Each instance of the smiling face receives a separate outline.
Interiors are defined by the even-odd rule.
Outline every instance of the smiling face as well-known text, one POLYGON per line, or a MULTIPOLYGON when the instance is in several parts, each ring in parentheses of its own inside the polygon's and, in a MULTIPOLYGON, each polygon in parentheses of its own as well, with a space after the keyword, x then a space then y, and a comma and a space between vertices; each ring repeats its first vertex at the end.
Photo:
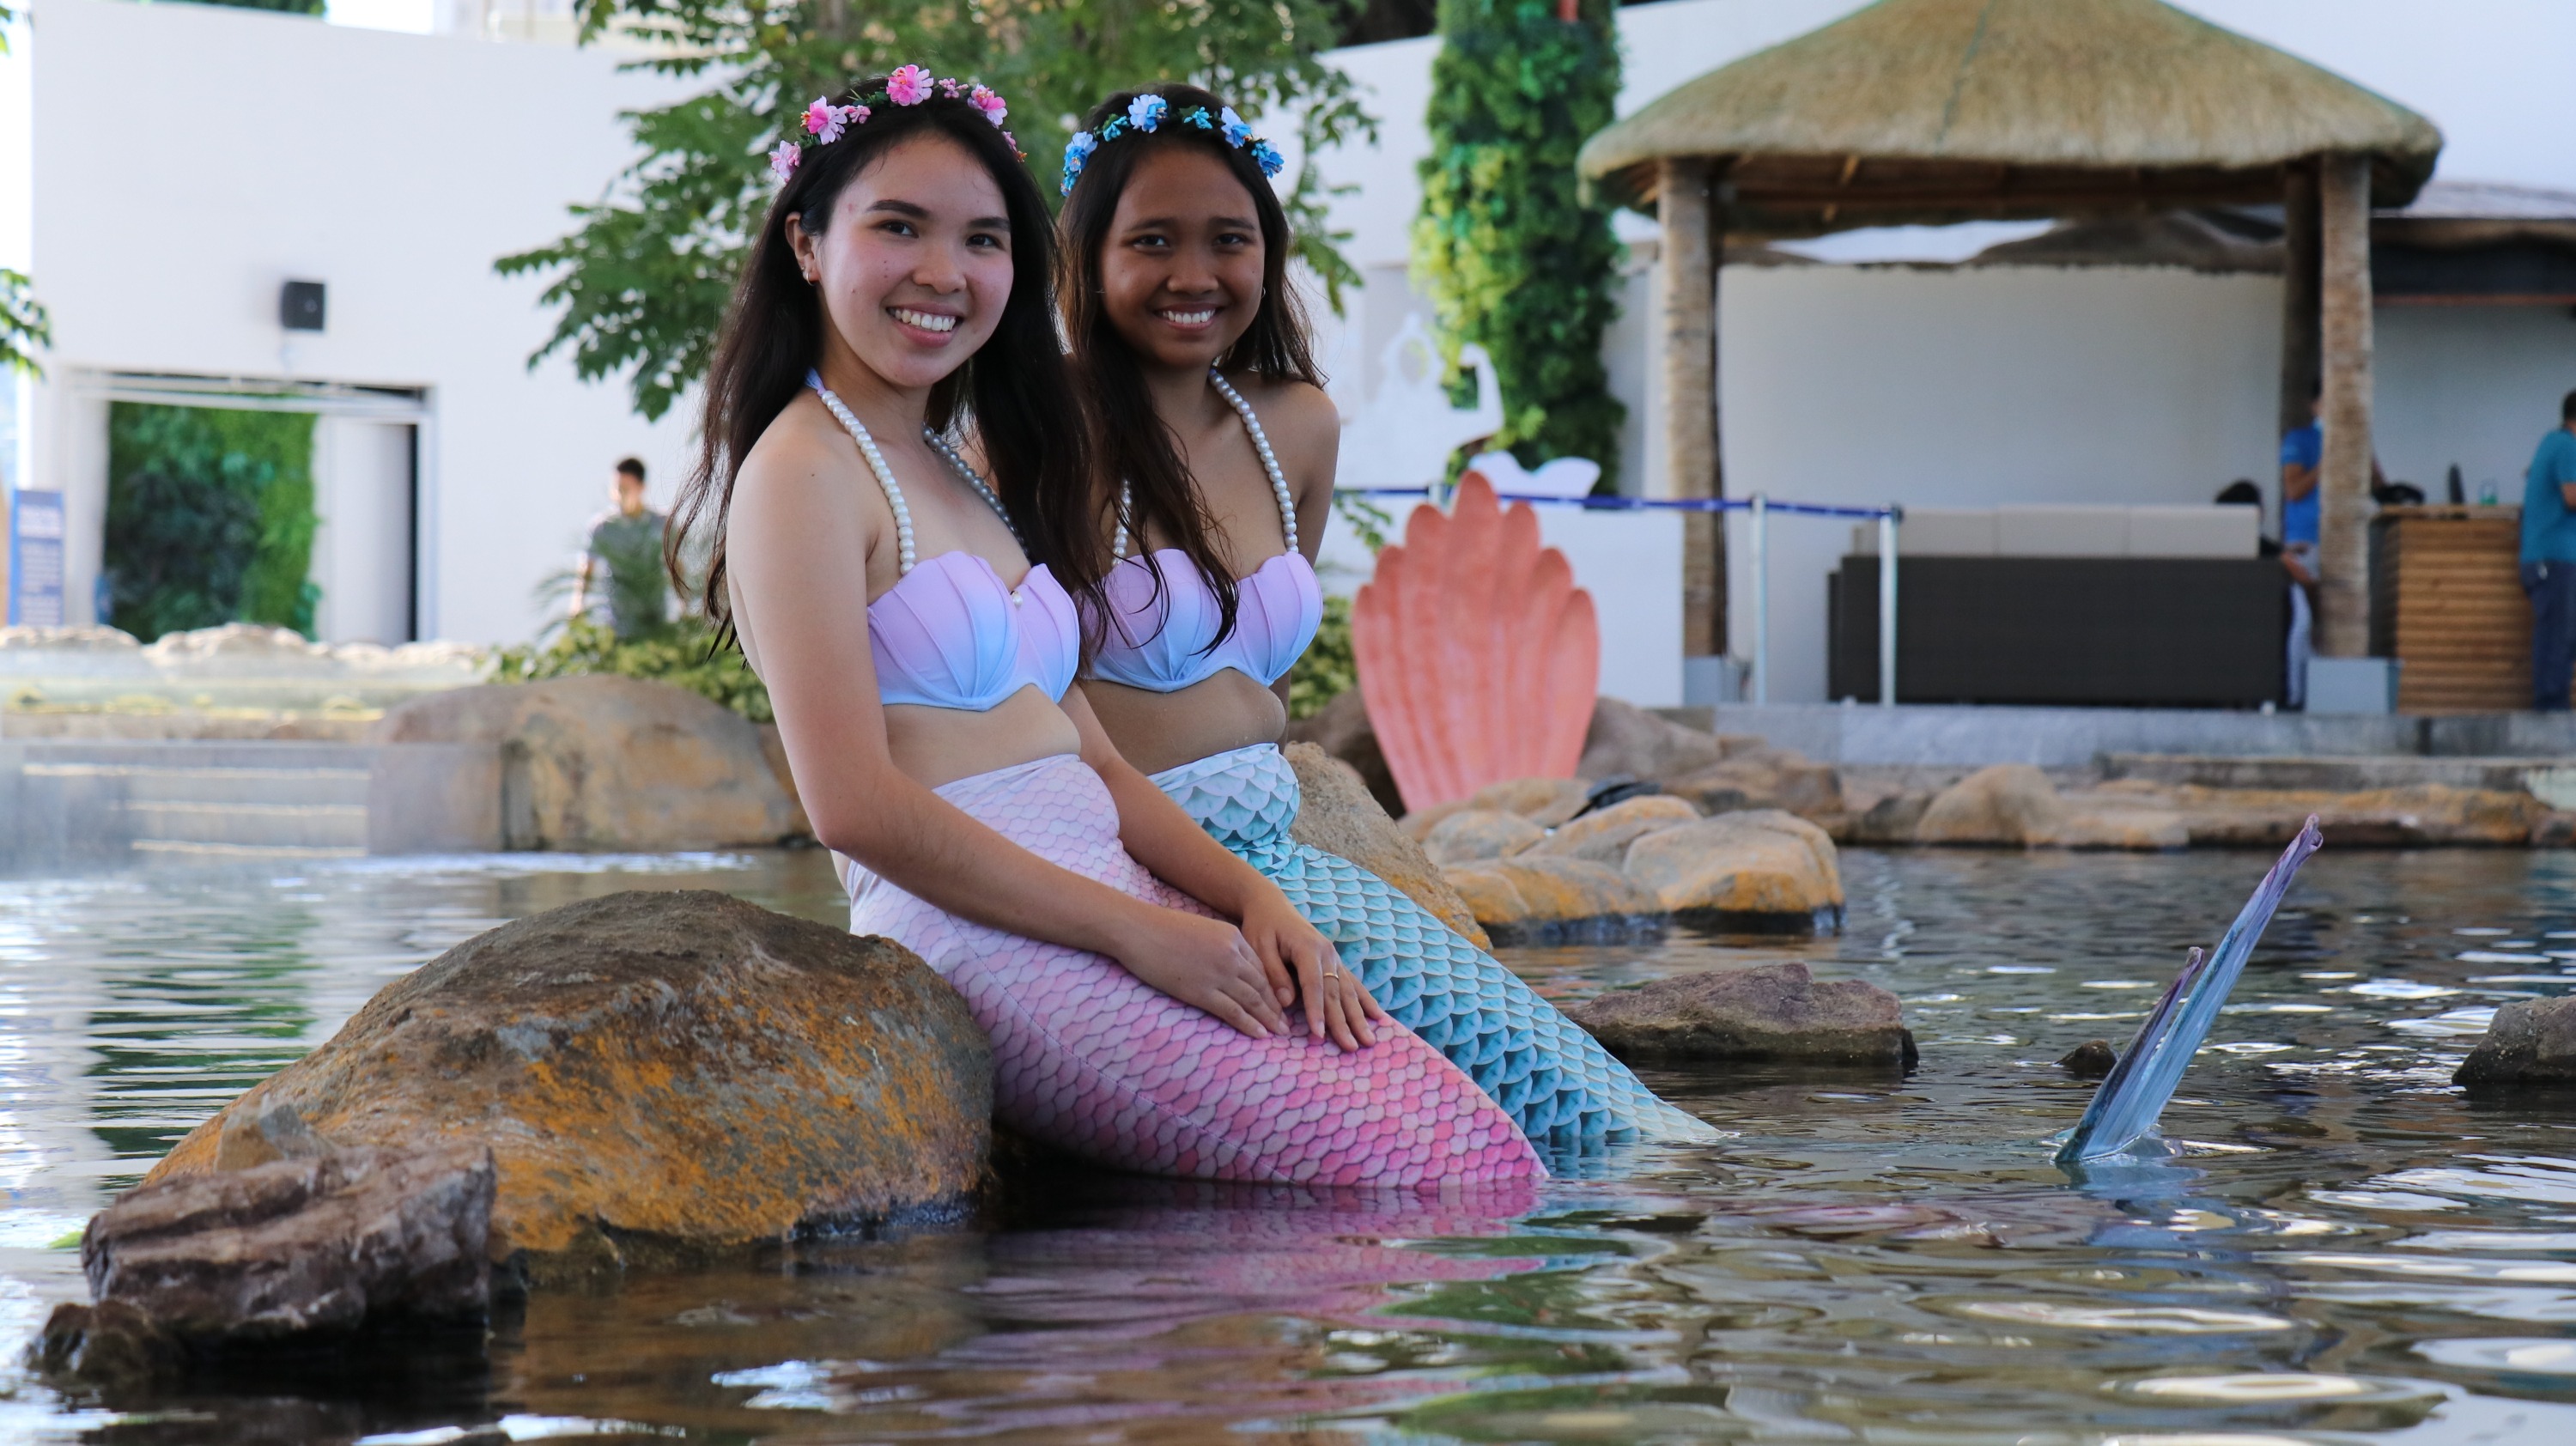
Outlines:
POLYGON ((892 387, 910 390, 930 387, 963 365, 993 334, 1008 300, 1015 275, 1007 210, 1000 187, 978 159, 953 139, 926 133, 892 147, 840 191, 819 234, 791 216, 787 231, 804 277, 817 288, 832 327, 827 347, 846 352, 892 387))
POLYGON ((1175 368, 1203 370, 1232 348, 1253 322, 1264 296, 1265 246, 1251 195, 1223 162, 1198 146, 1158 146, 1137 165, 1117 203, 1099 263, 1103 306, 1111 325, 1148 362, 1175 368))

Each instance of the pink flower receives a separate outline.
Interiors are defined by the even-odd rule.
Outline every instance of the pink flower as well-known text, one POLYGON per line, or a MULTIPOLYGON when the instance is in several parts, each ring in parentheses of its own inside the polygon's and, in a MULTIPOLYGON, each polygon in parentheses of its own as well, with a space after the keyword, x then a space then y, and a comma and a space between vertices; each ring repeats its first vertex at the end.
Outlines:
POLYGON ((801 154, 800 148, 794 142, 782 141, 769 153, 769 167, 775 181, 783 185, 791 178, 801 154))
POLYGON ((917 65, 907 65, 897 69, 889 76, 887 84, 888 97, 895 105, 908 106, 919 104, 930 97, 934 80, 930 72, 917 65))
POLYGON ((973 89, 969 98, 970 103, 998 128, 1003 124, 1007 114, 1007 106, 1005 100, 987 87, 977 85, 973 89))
POLYGON ((807 108, 803 118, 805 128, 819 138, 820 143, 828 144, 837 140, 843 132, 846 122, 844 113, 831 105, 826 99, 818 98, 807 108))

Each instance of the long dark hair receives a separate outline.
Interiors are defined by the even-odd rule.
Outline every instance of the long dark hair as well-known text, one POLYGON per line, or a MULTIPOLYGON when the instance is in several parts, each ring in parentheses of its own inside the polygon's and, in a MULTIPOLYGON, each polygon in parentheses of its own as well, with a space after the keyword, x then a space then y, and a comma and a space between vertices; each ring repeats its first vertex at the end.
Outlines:
POLYGON ((872 115, 830 144, 809 145, 771 203, 743 268, 706 380, 699 456, 675 503, 664 559, 676 579, 685 542, 701 527, 709 532, 703 603, 711 620, 730 625, 725 524, 739 466, 765 430, 794 399, 821 356, 827 321, 821 299, 804 279, 786 231, 786 217, 796 213, 808 234, 821 234, 843 189, 896 144, 928 133, 953 139, 986 168, 1005 198, 1014 262, 1013 285, 989 342, 931 390, 926 419, 935 430, 970 423, 980 440, 993 485, 1030 550, 1078 600, 1098 597, 1110 553, 1087 499, 1093 484, 1091 436, 1082 399, 1072 384, 1056 331, 1051 285, 1055 272, 1054 235, 1045 202, 1008 137, 967 100, 939 92, 909 107, 887 102, 885 77, 855 84, 844 100, 869 105, 872 115))
POLYGON ((1200 573, 1219 602, 1220 625, 1209 647, 1231 635, 1237 620, 1237 582, 1211 541, 1215 520, 1194 486, 1174 430, 1155 412, 1138 357, 1107 316, 1102 287, 1102 258, 1120 198, 1144 158, 1161 149, 1194 146, 1222 161, 1251 197, 1264 245, 1263 297, 1250 326, 1219 361, 1221 369, 1322 386, 1323 377, 1313 362, 1307 316, 1286 275, 1292 240, 1285 212, 1250 152, 1227 145, 1221 132, 1186 124, 1181 118, 1202 107, 1212 117, 1225 109, 1223 100, 1195 86, 1172 84, 1110 95, 1085 118, 1084 129, 1095 134, 1141 95, 1158 95, 1167 102, 1166 120, 1152 133, 1128 131, 1090 155, 1060 215, 1065 278, 1059 289, 1065 330, 1075 366, 1088 383, 1098 424, 1101 471, 1111 495, 1091 508, 1095 518, 1106 514, 1123 479, 1131 498, 1127 523, 1152 572, 1157 599, 1164 583, 1144 539, 1153 531, 1170 538, 1200 573))

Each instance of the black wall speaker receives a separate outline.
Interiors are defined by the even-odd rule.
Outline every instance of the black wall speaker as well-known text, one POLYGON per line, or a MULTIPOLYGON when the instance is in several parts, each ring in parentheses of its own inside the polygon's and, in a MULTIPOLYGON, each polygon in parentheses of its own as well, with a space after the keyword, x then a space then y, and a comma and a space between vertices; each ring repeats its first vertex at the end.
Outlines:
POLYGON ((285 330, 296 331, 321 332, 325 326, 325 284, 317 281, 288 280, 283 285, 280 300, 280 324, 285 330))

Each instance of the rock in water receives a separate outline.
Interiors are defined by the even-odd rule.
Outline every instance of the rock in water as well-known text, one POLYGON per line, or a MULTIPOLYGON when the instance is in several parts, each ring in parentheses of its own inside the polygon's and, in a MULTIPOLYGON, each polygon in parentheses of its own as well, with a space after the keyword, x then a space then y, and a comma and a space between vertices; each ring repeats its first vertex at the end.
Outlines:
POLYGON ((1628 799, 1560 825, 1543 840, 1527 848, 1528 855, 1578 858, 1616 868, 1624 862, 1630 844, 1646 834, 1699 820, 1699 811, 1684 799, 1665 795, 1650 795, 1628 799))
POLYGON ((1404 834, 1370 791, 1357 771, 1313 743, 1288 743, 1282 751, 1298 777, 1301 809, 1289 832, 1296 841, 1356 864, 1407 896, 1480 949, 1490 949, 1490 941, 1467 904, 1413 839, 1404 834))
POLYGON ((397 1320, 440 1322, 479 1319, 490 1298, 489 1224, 496 1190, 493 1154, 481 1145, 450 1143, 419 1150, 351 1149, 160 1181, 138 1187, 91 1221, 82 1241, 83 1265, 97 1302, 132 1307, 162 1335, 195 1350, 350 1331, 362 1325, 397 1320))
POLYGON ((2060 1067, 2077 1078, 2098 1079, 2107 1077, 2117 1065, 2118 1055, 2106 1039, 2093 1039, 2075 1048, 2057 1062, 2060 1067))
POLYGON ((756 726, 727 709, 671 685, 613 676, 587 676, 450 690, 417 697, 390 709, 369 736, 377 743, 425 742, 498 744, 504 747, 503 821, 506 846, 513 849, 678 850, 775 843, 797 831, 798 810, 771 767, 756 726))
POLYGON ((2576 995, 2549 999, 2516 1001, 2499 1007, 2486 1034, 2454 1073, 2453 1082, 2477 1094, 2516 1086, 2557 1089, 2576 1086, 2576 995))
POLYGON ((1668 978, 1645 986, 1603 994, 1566 1011, 1614 1053, 1627 1060, 1788 1060, 1822 1064, 1912 1067, 1918 1055, 1910 1031, 1904 1027, 1896 995, 1861 981, 1815 982, 1803 961, 1732 970, 1716 970, 1668 978))
POLYGON ((1661 929, 1666 915, 1655 896, 1604 864, 1568 857, 1523 857, 1481 861, 1449 869, 1448 876, 1488 931, 1501 943, 1559 943, 1615 940, 1661 929))
POLYGON ((1545 838, 1545 830, 1521 815, 1494 809, 1471 808, 1448 815, 1425 836, 1422 845, 1431 861, 1445 868, 1476 862, 1509 858, 1545 838))
POLYGON ((537 914, 471 939, 380 992, 329 1042, 250 1091, 189 1135, 146 1178, 147 1185, 205 1176, 273 1148, 291 1155, 296 1135, 266 1127, 286 1105, 329 1147, 489 1146, 498 1164, 489 1253, 497 1260, 528 1251, 539 1274, 618 1261, 629 1243, 700 1250, 954 1208, 981 1183, 989 1149, 993 1067, 988 1043, 959 995, 907 950, 706 891, 622 893, 537 914))
POLYGON ((1994 765, 1977 771, 1935 796, 1917 824, 1916 841, 1928 844, 2023 846, 2044 842, 2055 835, 2066 811, 2054 786, 2043 772, 2027 764, 1994 765))
POLYGON ((1642 834, 1629 845, 1622 866, 1628 880, 1658 897, 1662 906, 1685 920, 1758 930, 1829 931, 1840 927, 1845 903, 1836 849, 1823 828, 1776 809, 1727 813, 1642 834))
POLYGON ((1742 746, 1759 742, 1748 738, 1725 739, 1663 718, 1620 699, 1605 696, 1597 699, 1576 771, 1580 778, 1595 780, 1624 775, 1656 781, 1677 778, 1719 762, 1733 745, 1742 746))

